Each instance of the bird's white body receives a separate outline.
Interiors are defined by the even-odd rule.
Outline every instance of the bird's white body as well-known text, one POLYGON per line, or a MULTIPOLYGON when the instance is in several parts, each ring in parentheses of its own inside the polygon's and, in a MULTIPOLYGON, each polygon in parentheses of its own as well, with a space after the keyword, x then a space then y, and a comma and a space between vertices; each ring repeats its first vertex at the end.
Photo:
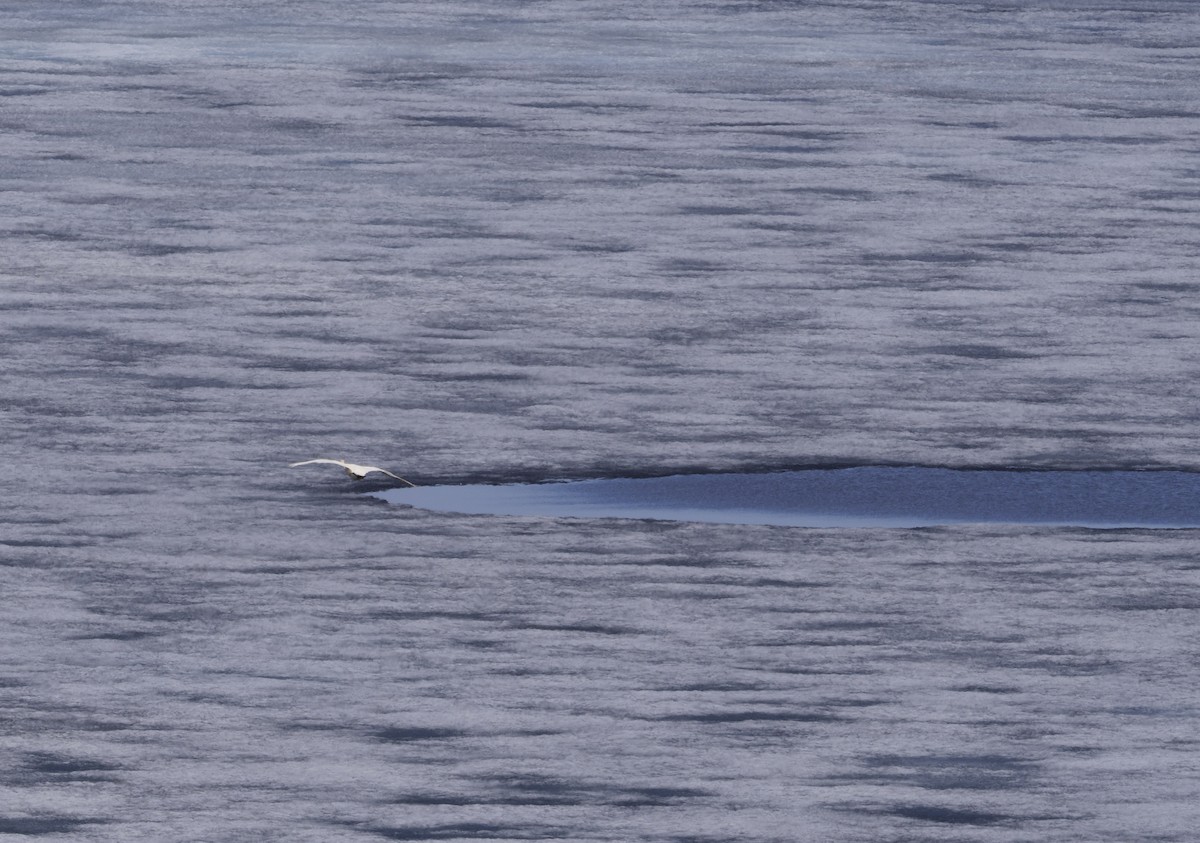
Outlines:
POLYGON ((309 464, 330 464, 342 467, 349 476, 357 480, 362 479, 369 473, 377 472, 382 473, 415 488, 413 483, 380 467, 355 464, 343 460, 323 458, 318 458, 289 464, 289 468, 309 464))

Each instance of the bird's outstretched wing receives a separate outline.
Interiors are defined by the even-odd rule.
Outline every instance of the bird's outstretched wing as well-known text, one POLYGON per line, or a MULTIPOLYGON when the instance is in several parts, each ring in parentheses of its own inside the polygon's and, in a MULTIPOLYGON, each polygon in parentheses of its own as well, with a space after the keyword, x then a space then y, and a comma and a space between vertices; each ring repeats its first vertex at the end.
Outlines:
POLYGON ((372 471, 380 472, 404 483, 411 487, 416 487, 416 484, 409 481, 384 469, 376 467, 372 467, 372 471))
POLYGON ((318 458, 289 464, 289 467, 294 467, 302 465, 318 463, 340 465, 338 466, 346 467, 346 463, 340 460, 323 458, 318 458))

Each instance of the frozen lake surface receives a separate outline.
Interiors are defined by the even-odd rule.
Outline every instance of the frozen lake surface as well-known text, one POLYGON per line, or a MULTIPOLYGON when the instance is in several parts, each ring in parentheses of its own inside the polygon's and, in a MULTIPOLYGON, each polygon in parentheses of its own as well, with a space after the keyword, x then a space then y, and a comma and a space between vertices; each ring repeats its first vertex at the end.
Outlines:
POLYGON ((334 469, 285 465, 321 455, 383 466, 424 486, 528 483, 537 479, 771 472, 796 466, 931 465, 1033 471, 1200 472, 1199 14, 1194 0, 895 0, 696 2, 301 0, 285 3, 3 0, 0 17, 0 838, 138 843, 369 843, 388 840, 703 843, 1132 841, 1192 843, 1200 826, 1200 531, 980 524, 901 530, 456 514, 386 505, 334 469))
POLYGON ((716 523, 820 527, 917 527, 978 523, 1077 526, 1100 528, 1200 528, 1200 473, 1170 472, 1092 472, 970 471, 916 467, 861 467, 748 474, 677 475, 653 478, 608 478, 541 484, 482 484, 394 488, 374 494, 385 501, 437 511, 478 514, 598 518, 638 518, 716 523))

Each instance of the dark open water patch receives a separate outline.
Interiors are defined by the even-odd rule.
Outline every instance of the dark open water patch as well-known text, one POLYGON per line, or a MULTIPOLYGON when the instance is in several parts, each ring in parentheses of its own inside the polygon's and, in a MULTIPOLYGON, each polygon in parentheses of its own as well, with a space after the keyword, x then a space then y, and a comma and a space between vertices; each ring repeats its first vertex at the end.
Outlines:
POLYGON ((73 757, 69 755, 46 752, 28 753, 20 767, 18 778, 23 783, 35 783, 73 781, 116 781, 115 777, 108 775, 121 769, 117 766, 103 761, 73 757))
POLYGON ((857 771, 844 777, 846 780, 867 781, 877 784, 907 784, 928 790, 1018 790, 1030 787, 1041 774, 1041 766, 1035 762, 1021 757, 999 754, 950 754, 919 755, 877 755, 864 758, 864 764, 870 771, 857 771))
POLYGON ((815 527, 927 527, 971 523, 993 523, 1100 528, 1200 528, 1200 473, 1173 471, 1044 471, 970 470, 912 467, 862 467, 742 474, 678 475, 654 478, 606 478, 579 481, 496 485, 453 485, 390 489, 370 493, 391 503, 444 512, 490 515, 645 519, 815 527))
POLYGON ((381 741, 392 743, 406 743, 414 741, 436 741, 452 739, 461 737, 469 733, 462 730, 449 728, 438 728, 407 726, 383 728, 374 734, 381 741))
POLYGON ((545 840, 566 839, 563 835, 565 828, 532 824, 526 825, 474 822, 458 822, 445 824, 429 825, 385 826, 354 823, 336 823, 387 840, 410 841, 424 841, 461 839, 480 840, 512 839, 523 840, 545 840))
POLYGON ((1016 819, 1008 815, 994 812, 956 809, 933 805, 904 805, 893 808, 889 813, 899 817, 936 823, 974 826, 989 825, 1016 819))
POLYGON ((741 710, 730 711, 674 714, 658 716, 651 719, 667 722, 690 722, 706 724, 727 724, 787 722, 802 723, 827 723, 840 722, 846 718, 822 712, 741 710))
POLYGON ((44 815, 32 817, 0 817, 0 835, 33 836, 71 834, 83 826, 107 822, 107 820, 93 819, 78 819, 66 817, 44 815))

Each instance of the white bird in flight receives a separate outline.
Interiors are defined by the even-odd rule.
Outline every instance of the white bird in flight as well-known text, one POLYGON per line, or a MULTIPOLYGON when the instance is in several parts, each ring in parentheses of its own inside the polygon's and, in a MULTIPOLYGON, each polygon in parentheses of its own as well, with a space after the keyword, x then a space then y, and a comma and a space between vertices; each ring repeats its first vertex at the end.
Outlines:
POLYGON ((365 475, 374 472, 380 472, 413 487, 417 485, 380 467, 355 464, 342 460, 321 458, 288 464, 292 467, 316 463, 337 465, 345 469, 346 473, 355 480, 364 479, 365 475))

